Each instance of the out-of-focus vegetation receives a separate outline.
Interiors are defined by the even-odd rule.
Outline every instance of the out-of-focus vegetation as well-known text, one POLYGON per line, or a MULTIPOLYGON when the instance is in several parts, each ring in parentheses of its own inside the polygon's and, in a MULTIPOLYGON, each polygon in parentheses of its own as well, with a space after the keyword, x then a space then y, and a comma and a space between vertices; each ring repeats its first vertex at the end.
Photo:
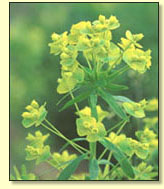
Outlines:
MULTIPOLYGON (((144 46, 146 51, 149 47, 152 51, 152 65, 150 70, 146 72, 143 76, 132 71, 122 77, 122 84, 125 84, 129 86, 129 90, 121 93, 137 102, 144 98, 150 99, 158 96, 158 3, 11 3, 10 6, 10 131, 11 137, 10 142, 11 146, 10 150, 11 154, 10 158, 11 166, 16 165, 19 167, 24 161, 25 153, 24 149, 26 144, 24 139, 28 131, 22 127, 21 120, 22 122, 21 113, 23 112, 25 105, 29 103, 32 99, 35 99, 41 103, 47 102, 48 115, 50 120, 55 123, 56 127, 62 131, 69 139, 76 136, 74 107, 59 114, 56 104, 61 97, 56 93, 57 79, 60 75, 60 70, 59 57, 55 56, 49 54, 49 49, 48 44, 51 40, 50 36, 53 32, 60 33, 70 29, 71 25, 80 21, 92 21, 97 19, 98 15, 103 14, 108 18, 111 14, 117 16, 121 24, 120 28, 113 32, 113 40, 119 42, 120 37, 124 36, 126 30, 130 29, 134 33, 138 33, 142 32, 145 36, 141 42, 144 46)), ((134 119, 130 125, 127 132, 129 136, 133 136, 135 131, 139 128, 142 128, 143 124, 139 121, 134 119)), ((58 150, 59 146, 64 143, 57 138, 50 136, 52 146, 54 146, 54 150, 58 150)))

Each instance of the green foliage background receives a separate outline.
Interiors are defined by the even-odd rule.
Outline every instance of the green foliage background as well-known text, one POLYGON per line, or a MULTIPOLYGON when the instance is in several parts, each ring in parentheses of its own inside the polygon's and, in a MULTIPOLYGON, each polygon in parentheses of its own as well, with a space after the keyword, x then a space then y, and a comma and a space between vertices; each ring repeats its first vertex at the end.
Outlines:
MULTIPOLYGON (((149 47, 152 51, 152 64, 151 69, 142 75, 138 74, 133 71, 128 71, 117 83, 129 85, 129 90, 121 93, 135 101, 138 101, 144 98, 149 99, 158 96, 158 3, 11 3, 10 6, 10 137, 10 154, 11 168, 15 163, 18 167, 25 162, 25 154, 24 150, 26 143, 25 138, 28 132, 33 132, 36 128, 27 130, 21 126, 21 114, 24 110, 25 106, 30 103, 33 98, 43 104, 46 100, 47 104, 47 108, 49 112, 48 119, 55 123, 56 127, 64 133, 69 138, 76 137, 75 120, 74 107, 59 113, 56 104, 61 97, 56 91, 57 83, 57 79, 60 75, 60 69, 59 58, 49 54, 49 50, 48 43, 52 41, 50 37, 53 32, 60 33, 69 30, 72 25, 80 21, 93 21, 97 19, 100 14, 105 15, 108 19, 110 15, 116 16, 120 22, 121 26, 117 30, 113 32, 113 41, 119 42, 121 37, 125 36, 125 31, 129 29, 133 33, 143 33, 144 37, 141 43, 146 51, 149 47)), ((139 120, 134 119, 127 130, 127 126, 125 129, 129 136, 133 136, 135 130, 142 127, 139 120)), ((51 136, 49 141, 54 150, 58 150, 63 143, 64 142, 53 136, 51 136)), ((86 104, 81 104, 82 109, 86 104)), ((44 134, 46 132, 42 130, 44 134)))

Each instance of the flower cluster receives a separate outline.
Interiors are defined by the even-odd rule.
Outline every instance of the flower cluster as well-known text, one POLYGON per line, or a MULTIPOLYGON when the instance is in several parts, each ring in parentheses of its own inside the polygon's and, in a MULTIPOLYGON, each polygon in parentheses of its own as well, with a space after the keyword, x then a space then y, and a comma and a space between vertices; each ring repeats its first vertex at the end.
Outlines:
POLYGON ((25 128, 31 127, 31 126, 35 125, 36 127, 40 125, 41 123, 45 118, 47 114, 47 110, 45 108, 46 103, 45 102, 42 106, 38 106, 40 105, 34 100, 33 100, 30 105, 26 106, 26 110, 28 110, 28 112, 23 112, 22 115, 23 119, 22 123, 25 128))
POLYGON ((145 117, 144 109, 146 105, 146 103, 147 103, 145 99, 144 99, 138 103, 134 102, 125 102, 122 104, 126 112, 131 115, 137 118, 141 118, 145 117))
POLYGON ((77 155, 76 154, 72 154, 70 155, 67 150, 66 150, 61 153, 61 154, 57 152, 54 152, 52 155, 52 159, 50 161, 53 166, 59 170, 62 169, 64 169, 70 161, 75 159, 76 157, 77 159, 77 155))
POLYGON ((49 134, 43 135, 40 131, 36 131, 35 134, 35 136, 30 133, 27 134, 29 135, 25 138, 31 143, 28 145, 27 145, 25 150, 26 152, 26 160, 36 160, 36 164, 38 164, 42 162, 43 161, 44 161, 49 158, 51 154, 50 151, 50 146, 48 145, 45 146, 44 143, 49 136, 49 134))
POLYGON ((131 156, 135 154, 140 158, 142 159, 146 159, 147 156, 149 152, 149 144, 147 143, 142 143, 134 139, 128 137, 127 138, 125 134, 117 135, 113 132, 111 132, 109 136, 110 137, 107 137, 108 140, 114 144, 116 144, 126 155, 131 156))
POLYGON ((60 35, 55 33, 51 35, 53 42, 49 43, 50 49, 50 53, 56 55, 60 55, 61 60, 60 63, 62 65, 61 78, 57 79, 59 84, 57 90, 58 94, 63 94, 68 92, 75 88, 75 86, 85 81, 87 73, 86 70, 86 65, 82 64, 77 60, 79 53, 82 53, 85 58, 90 70, 96 70, 96 75, 103 70, 103 65, 106 64, 109 69, 114 68, 118 64, 120 64, 122 59, 128 64, 130 68, 139 72, 140 73, 144 73, 151 65, 151 51, 149 50, 145 51, 141 50, 142 46, 137 42, 143 38, 143 34, 132 34, 128 29, 126 32, 126 38, 121 38, 121 43, 115 44, 112 40, 112 30, 116 29, 121 25, 115 16, 111 16, 108 20, 104 15, 100 15, 98 20, 92 22, 88 21, 82 21, 71 26, 70 33, 65 32, 60 35), (119 45, 121 48, 120 50, 119 45))
POLYGON ((106 135, 106 131, 104 126, 102 122, 104 118, 108 116, 109 114, 109 113, 103 110, 102 110, 100 106, 98 106, 96 107, 98 116, 98 120, 91 116, 91 109, 89 107, 85 107, 85 108, 81 110, 77 113, 77 114, 81 117, 76 120, 77 130, 77 132, 79 136, 87 136, 86 140, 87 139, 90 142, 94 142, 99 140, 105 136, 106 135))

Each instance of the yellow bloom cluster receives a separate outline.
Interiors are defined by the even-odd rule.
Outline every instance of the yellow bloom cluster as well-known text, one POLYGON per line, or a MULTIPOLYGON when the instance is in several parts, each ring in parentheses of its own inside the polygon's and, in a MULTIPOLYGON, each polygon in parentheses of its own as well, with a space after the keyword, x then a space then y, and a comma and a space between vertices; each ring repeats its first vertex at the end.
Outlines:
POLYGON ((25 128, 31 127, 31 126, 35 125, 36 127, 40 125, 41 123, 45 118, 47 114, 47 112, 45 108, 46 103, 45 102, 42 106, 38 106, 40 105, 34 100, 33 100, 30 105, 26 106, 26 110, 28 110, 28 112, 23 112, 22 115, 23 119, 22 123, 25 128))
POLYGON ((108 138, 107 136, 107 139, 111 142, 115 144, 125 153, 129 156, 133 156, 131 155, 136 154, 139 158, 143 159, 147 159, 146 158, 149 152, 149 144, 147 143, 142 143, 134 139, 127 137, 123 134, 117 135, 113 132, 111 132, 108 138))
POLYGON ((146 111, 157 111, 158 109, 158 99, 154 98, 150 100, 149 99, 147 106, 145 107, 146 111))
POLYGON ((25 150, 26 152, 26 160, 36 160, 36 164, 38 164, 43 161, 44 161, 49 158, 51 153, 50 154, 50 149, 49 145, 46 145, 45 147, 44 143, 49 136, 49 134, 43 135, 40 131, 37 131, 36 130, 35 135, 30 134, 32 133, 28 133, 28 136, 26 138, 30 143, 31 144, 27 145, 25 150))
POLYGON ((128 64, 130 68, 139 72, 139 73, 143 73, 150 68, 151 64, 151 50, 144 51, 140 49, 143 47, 137 42, 143 38, 143 34, 132 34, 128 29, 125 34, 126 38, 121 38, 121 43, 115 44, 112 40, 112 30, 116 29, 121 25, 116 17, 112 15, 108 18, 102 15, 99 15, 98 19, 92 22, 88 21, 82 21, 76 24, 73 24, 69 32, 65 32, 60 35, 55 33, 51 35, 53 42, 49 43, 50 49, 50 53, 56 55, 60 55, 61 60, 60 63, 62 66, 61 78, 58 80, 59 84, 56 91, 60 94, 63 94, 68 92, 75 88, 76 85, 85 81, 86 70, 84 65, 82 65, 77 60, 79 53, 83 55, 89 67, 90 71, 93 69, 96 70, 97 74, 103 69, 103 65, 106 64, 107 70, 113 68, 118 64, 120 64, 122 59, 128 64), (122 48, 120 50, 119 46, 122 48), (79 74, 74 74, 77 72, 79 74))
POLYGON ((72 154, 70 155, 66 149, 65 151, 64 151, 60 154, 61 153, 54 152, 52 155, 52 159, 50 161, 52 165, 58 169, 64 169, 67 165, 66 163, 76 158, 77 156, 76 154, 72 154))
POLYGON ((106 131, 104 126, 101 122, 97 122, 95 118, 90 116, 85 116, 78 118, 76 121, 77 128, 77 132, 79 136, 87 136, 86 139, 90 142, 95 142, 102 138, 106 135, 106 131))
POLYGON ((96 106, 98 117, 98 121, 93 117, 91 115, 91 109, 88 107, 83 108, 83 109, 76 113, 81 117, 76 120, 77 130, 77 132, 79 136, 87 136, 87 138, 86 138, 89 142, 93 142, 97 141, 102 138, 106 135, 106 131, 104 126, 102 122, 105 117, 108 117, 109 113, 105 111, 98 105, 99 106, 96 106))
POLYGON ((107 62, 113 65, 120 55, 121 52, 118 46, 111 42, 112 36, 111 31, 119 27, 120 26, 119 22, 115 16, 110 16, 110 18, 106 20, 105 16, 100 15, 99 19, 91 23, 90 21, 83 21, 73 25, 70 30, 70 33, 66 32, 60 35, 55 33, 51 35, 53 42, 49 43, 50 49, 50 53, 56 55, 60 54, 61 59, 60 63, 62 66, 62 70, 61 74, 62 78, 58 79, 59 84, 57 90, 58 93, 63 94, 68 92, 74 88, 77 84, 83 82, 84 78, 84 71, 81 67, 79 62, 77 60, 78 53, 82 51, 84 56, 87 61, 94 61, 94 63, 99 62, 107 62))
POLYGON ((136 135, 141 142, 144 143, 148 143, 150 147, 151 148, 153 149, 158 147, 158 143, 157 134, 154 133, 154 131, 149 129, 150 128, 146 128, 142 131, 138 131, 137 130, 136 135))
MULTIPOLYGON (((105 117, 108 117, 109 113, 109 112, 102 110, 101 106, 99 105, 97 105, 96 108, 98 116, 98 121, 102 122, 105 117)), ((76 113, 80 116, 91 116, 91 108, 87 106, 78 112, 76 113)))
POLYGON ((147 103, 148 102, 144 99, 138 103, 134 102, 125 102, 122 104, 126 112, 131 115, 138 118, 142 118, 145 117, 144 109, 147 103))

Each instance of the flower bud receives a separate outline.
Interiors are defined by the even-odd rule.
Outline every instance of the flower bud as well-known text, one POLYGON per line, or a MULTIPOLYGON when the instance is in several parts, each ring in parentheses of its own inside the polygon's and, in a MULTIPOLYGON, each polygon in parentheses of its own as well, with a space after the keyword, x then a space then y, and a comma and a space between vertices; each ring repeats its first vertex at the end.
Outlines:
POLYGON ((29 105, 25 107, 26 110, 31 111, 33 110, 33 107, 30 105, 29 105))
POLYGON ((39 108, 39 104, 34 100, 31 102, 31 106, 34 108, 38 109, 39 108))
POLYGON ((28 119, 32 118, 32 114, 28 112, 23 112, 22 115, 23 118, 27 118, 28 119))
POLYGON ((65 52, 64 54, 63 52, 60 56, 61 59, 67 59, 71 57, 67 54, 65 52))
POLYGON ((51 35, 52 40, 57 41, 60 37, 58 34, 54 33, 51 35))
POLYGON ((59 83, 63 80, 60 78, 58 78, 57 81, 59 83))
POLYGON ((103 25, 105 22, 105 16, 101 15, 99 15, 99 20, 103 25))
POLYGON ((101 32, 106 30, 107 28, 107 26, 101 24, 97 24, 97 26, 96 24, 94 28, 97 32, 101 32))
POLYGON ((134 41, 136 41, 136 42, 141 40, 144 36, 141 32, 140 34, 134 34, 133 37, 134 41))

